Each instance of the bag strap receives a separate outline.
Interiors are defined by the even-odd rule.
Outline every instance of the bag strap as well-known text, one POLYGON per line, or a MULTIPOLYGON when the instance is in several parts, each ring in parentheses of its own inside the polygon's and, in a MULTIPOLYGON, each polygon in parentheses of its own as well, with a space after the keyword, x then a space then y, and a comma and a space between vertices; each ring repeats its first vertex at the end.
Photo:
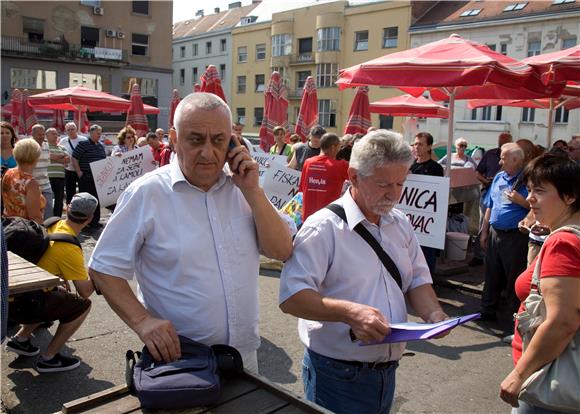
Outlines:
MULTIPOLYGON (((82 249, 81 244, 77 237, 70 234, 64 233, 52 233, 47 235, 50 241, 56 241, 68 243, 73 244, 77 246, 82 249)), ((51 217, 46 219, 43 224, 45 228, 51 227, 62 219, 59 217, 51 217)))
POLYGON ((128 350, 126 353, 126 359, 125 376, 126 384, 131 394, 135 394, 134 379, 133 375, 135 366, 138 360, 141 356, 141 352, 137 351, 128 350))
MULTIPOLYGON (((380 244, 364 226, 360 222, 354 227, 354 231, 360 235, 370 246, 375 252, 386 269, 402 291, 402 277, 396 265, 386 251, 382 248, 380 244)), ((325 207, 333 212, 345 222, 348 223, 345 212, 343 207, 337 204, 331 204, 325 207)))

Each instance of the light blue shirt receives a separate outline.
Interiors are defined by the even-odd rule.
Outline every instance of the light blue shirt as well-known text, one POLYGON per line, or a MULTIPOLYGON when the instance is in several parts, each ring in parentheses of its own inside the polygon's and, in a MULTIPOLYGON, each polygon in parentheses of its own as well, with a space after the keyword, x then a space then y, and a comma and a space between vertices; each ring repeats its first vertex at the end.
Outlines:
MULTIPOLYGON (((348 224, 328 209, 323 208, 308 218, 295 238, 293 254, 284 266, 281 277, 279 303, 283 302, 295 294, 306 289, 314 290, 324 297, 331 297, 368 305, 378 308, 391 323, 408 321, 404 293, 421 285, 432 283, 430 273, 417 239, 407 218, 401 211, 394 209, 388 214, 382 216, 378 226, 369 222, 354 201, 349 190, 335 203, 344 206, 348 224), (353 229, 360 221, 380 243, 396 264, 402 277, 403 292, 389 274, 372 248, 353 229)), ((401 359, 406 343, 386 344, 360 347, 349 339, 349 325, 338 322, 312 321, 299 318, 299 337, 306 347, 322 355, 336 359, 372 362, 381 362, 401 359)))
MULTIPOLYGON (((504 230, 512 230, 518 228, 518 223, 527 215, 529 210, 524 208, 518 204, 511 202, 507 197, 505 192, 511 192, 520 174, 510 176, 503 170, 496 174, 488 192, 487 199, 487 207, 491 209, 490 223, 495 229, 504 230)), ((518 185, 516 191, 526 198, 528 194, 526 186, 523 183, 518 185)))

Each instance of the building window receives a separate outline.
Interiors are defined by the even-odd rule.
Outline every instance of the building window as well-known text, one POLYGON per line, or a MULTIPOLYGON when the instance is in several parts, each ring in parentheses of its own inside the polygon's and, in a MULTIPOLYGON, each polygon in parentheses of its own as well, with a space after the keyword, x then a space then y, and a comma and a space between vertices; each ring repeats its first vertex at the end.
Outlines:
POLYGON ((312 37, 308 37, 310 38, 304 38, 298 39, 298 52, 300 55, 303 54, 311 54, 312 52, 312 37))
POLYGON ((198 45, 199 44, 195 43, 193 45, 193 56, 197 56, 198 54, 198 45))
POLYGON ((286 86, 288 86, 289 83, 287 78, 286 77, 286 71, 284 67, 282 66, 278 67, 276 66, 271 68, 273 73, 275 71, 279 73, 281 81, 286 86))
POLYGON ((326 28, 322 28, 317 30, 317 51, 336 51, 340 50, 340 27, 328 27, 326 28))
POLYGON ((246 113, 245 108, 236 108, 237 122, 243 125, 245 125, 246 121, 246 113))
POLYGON ((56 71, 49 71, 32 69, 16 68, 10 68, 10 88, 33 89, 56 89, 56 71))
POLYGON ((539 40, 529 40, 528 42, 527 57, 535 56, 541 54, 541 41, 539 40))
POLYGON ((237 59, 238 63, 248 62, 247 61, 247 47, 245 46, 241 47, 238 47, 238 57, 237 59))
POLYGON ((224 81, 226 74, 226 65, 224 64, 220 64, 219 70, 220 80, 223 81, 224 81))
POLYGON ((185 83, 185 69, 180 69, 179 80, 180 85, 184 85, 185 83))
POLYGON ((476 16, 483 10, 481 9, 470 9, 472 10, 467 10, 461 13, 460 16, 461 17, 465 17, 476 16))
POLYGON ((577 37, 575 36, 563 39, 562 40, 562 49, 567 49, 575 46, 577 42, 577 37))
POLYGON ((42 42, 44 39, 44 20, 26 17, 23 17, 22 20, 23 27, 23 31, 27 36, 28 40, 31 42, 42 42))
POLYGON ((500 53, 504 55, 507 55, 507 43, 500 43, 500 53))
POLYGON ((81 5, 92 7, 101 7, 101 1, 99 0, 82 0, 80 1, 81 5))
POLYGON ((398 27, 389 27, 383 29, 383 35, 382 48, 394 48, 398 47, 398 27))
POLYGON ((140 34, 132 33, 132 55, 148 56, 149 36, 144 34, 140 34))
POLYGON ((576 1, 574 0, 554 0, 552 4, 555 5, 570 3, 574 3, 576 1))
POLYGON ((528 4, 527 2, 525 3, 519 3, 513 4, 506 6, 503 10, 503 12, 507 12, 514 11, 522 10, 528 4))
POLYGON ((322 63, 317 65, 316 79, 316 83, 318 88, 334 87, 337 79, 338 73, 338 64, 322 63))
POLYGON ((304 86, 308 77, 311 76, 311 71, 298 71, 296 77, 297 75, 297 88, 300 89, 304 88, 304 86))
POLYGON ((246 93, 246 76, 237 76, 237 93, 242 94, 246 93))
POLYGON ((535 108, 522 108, 522 114, 521 121, 524 122, 530 122, 530 123, 534 122, 535 118, 535 108))
POLYGON ((263 107, 255 107, 254 110, 254 126, 259 126, 262 124, 263 116, 263 107))
POLYGON ((226 52, 227 46, 227 40, 225 39, 220 39, 220 52, 226 52))
POLYGON ((319 118, 319 122, 321 126, 326 127, 336 127, 336 108, 335 101, 327 99, 323 99, 318 101, 319 118))
POLYGON ((92 27, 81 26, 81 47, 86 48, 93 48, 98 46, 99 42, 99 29, 92 27))
POLYGON ((158 96, 157 89, 157 79, 148 78, 128 77, 123 77, 121 90, 127 92, 125 93, 130 94, 133 84, 140 84, 141 94, 143 96, 149 96, 156 97, 158 96))
POLYGON ((493 51, 496 51, 496 44, 486 44, 487 47, 493 51))
POLYGON ((102 91, 102 76, 100 75, 85 73, 74 73, 70 72, 69 75, 69 87, 80 86, 99 91, 102 91))
POLYGON ((286 56, 291 54, 292 38, 290 34, 281 34, 272 36, 272 56, 286 56))
POLYGON ((208 55, 212 53, 212 43, 213 42, 209 41, 207 42, 206 43, 206 55, 208 55))
POLYGON ((149 15, 149 1, 134 1, 136 0, 132 1, 132 12, 136 14, 147 15, 149 15))
POLYGON ((259 75, 255 75, 255 92, 263 92, 265 89, 265 75, 263 74, 257 74, 259 75))
POLYGON ((503 111, 501 106, 491 107, 493 106, 484 107, 479 109, 473 109, 471 112, 471 120, 476 121, 501 121, 503 111))
POLYGON ((185 57, 185 48, 186 50, 185 46, 181 46, 180 49, 180 57, 183 58, 185 57))
POLYGON ((364 51, 368 50, 368 31, 357 31, 359 32, 355 32, 355 41, 354 50, 357 51, 364 51))
POLYGON ((193 67, 192 70, 192 83, 196 83, 198 80, 198 69, 197 67, 193 67))
POLYGON ((556 109, 554 122, 557 123, 568 123, 569 115, 569 111, 562 107, 560 107, 556 109))
POLYGON ((257 44, 256 47, 256 61, 263 60, 266 58, 266 44, 257 44))
POLYGON ((393 123, 394 119, 393 116, 383 115, 381 115, 383 114, 379 115, 379 128, 381 129, 385 129, 389 130, 393 129, 393 123))

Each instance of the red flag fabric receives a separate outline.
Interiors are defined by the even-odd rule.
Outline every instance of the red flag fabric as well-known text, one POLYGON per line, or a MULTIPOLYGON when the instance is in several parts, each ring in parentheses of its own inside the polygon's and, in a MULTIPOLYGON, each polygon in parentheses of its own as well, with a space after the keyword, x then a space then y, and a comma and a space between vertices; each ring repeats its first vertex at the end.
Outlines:
POLYGON ((147 120, 140 92, 140 88, 138 84, 135 84, 132 86, 130 98, 131 105, 128 112, 127 111, 126 125, 130 125, 136 132, 138 137, 143 136, 149 131, 148 123, 147 120))
POLYGON ((371 113, 378 113, 393 116, 406 116, 421 117, 444 118, 448 118, 449 114, 449 110, 444 106, 436 103, 424 97, 414 97, 405 93, 405 95, 384 99, 370 103, 369 107, 371 113))
POLYGON ((14 129, 17 133, 24 134, 24 125, 22 125, 21 117, 22 109, 22 93, 19 89, 15 89, 12 91, 11 102, 12 111, 11 118, 11 123, 14 129))
POLYGON ((180 101, 179 93, 177 89, 173 89, 172 94, 172 98, 170 104, 169 128, 170 129, 175 126, 174 125, 174 117, 176 109, 180 101))
POLYGON ((365 134, 371 125, 371 119, 368 94, 368 87, 362 86, 357 88, 357 91, 352 103, 348 119, 344 131, 345 134, 359 134, 357 133, 365 134))
POLYGON ((544 85, 555 82, 580 81, 580 45, 578 45, 567 49, 545 54, 533 56, 522 60, 522 62, 532 66, 540 76, 544 85))
POLYGON ((26 134, 30 134, 33 126, 38 123, 36 113, 33 107, 29 103, 29 92, 26 88, 22 94, 21 114, 22 124, 24 126, 24 130, 26 134))
POLYGON ((200 92, 205 92, 212 93, 220 97, 225 102, 227 102, 221 85, 221 81, 217 70, 214 65, 209 65, 204 73, 201 77, 201 85, 200 92))
POLYGON ((65 130, 64 111, 60 110, 54 110, 53 113, 53 120, 52 127, 56 129, 60 134, 63 134, 65 130))
POLYGON ((74 114, 74 121, 77 125, 78 129, 79 132, 85 134, 89 132, 90 123, 88 119, 87 112, 85 111, 75 111, 74 114))
POLYGON ((261 126, 259 132, 260 142, 260 146, 264 151, 268 152, 270 148, 274 143, 273 129, 278 126, 282 126, 287 130, 288 123, 287 114, 288 105, 287 94, 287 90, 282 81, 278 72, 274 71, 271 76, 268 87, 265 92, 265 108, 261 126))
POLYGON ((313 79, 310 75, 305 82, 298 118, 296 122, 295 133, 301 136, 303 142, 306 142, 310 132, 310 129, 318 123, 318 104, 316 87, 313 79))

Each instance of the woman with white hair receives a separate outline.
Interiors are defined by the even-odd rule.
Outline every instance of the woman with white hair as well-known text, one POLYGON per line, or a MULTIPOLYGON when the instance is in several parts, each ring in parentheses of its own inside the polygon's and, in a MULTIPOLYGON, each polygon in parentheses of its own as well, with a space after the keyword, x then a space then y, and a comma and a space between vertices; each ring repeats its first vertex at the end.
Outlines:
MULTIPOLYGON (((455 145, 457 152, 452 153, 451 162, 451 167, 461 167, 465 168, 469 167, 475 170, 476 166, 475 162, 469 155, 465 154, 465 150, 468 144, 466 140, 461 137, 455 140, 455 145)), ((442 165, 446 165, 447 161, 447 155, 446 155, 437 162, 442 165)))

